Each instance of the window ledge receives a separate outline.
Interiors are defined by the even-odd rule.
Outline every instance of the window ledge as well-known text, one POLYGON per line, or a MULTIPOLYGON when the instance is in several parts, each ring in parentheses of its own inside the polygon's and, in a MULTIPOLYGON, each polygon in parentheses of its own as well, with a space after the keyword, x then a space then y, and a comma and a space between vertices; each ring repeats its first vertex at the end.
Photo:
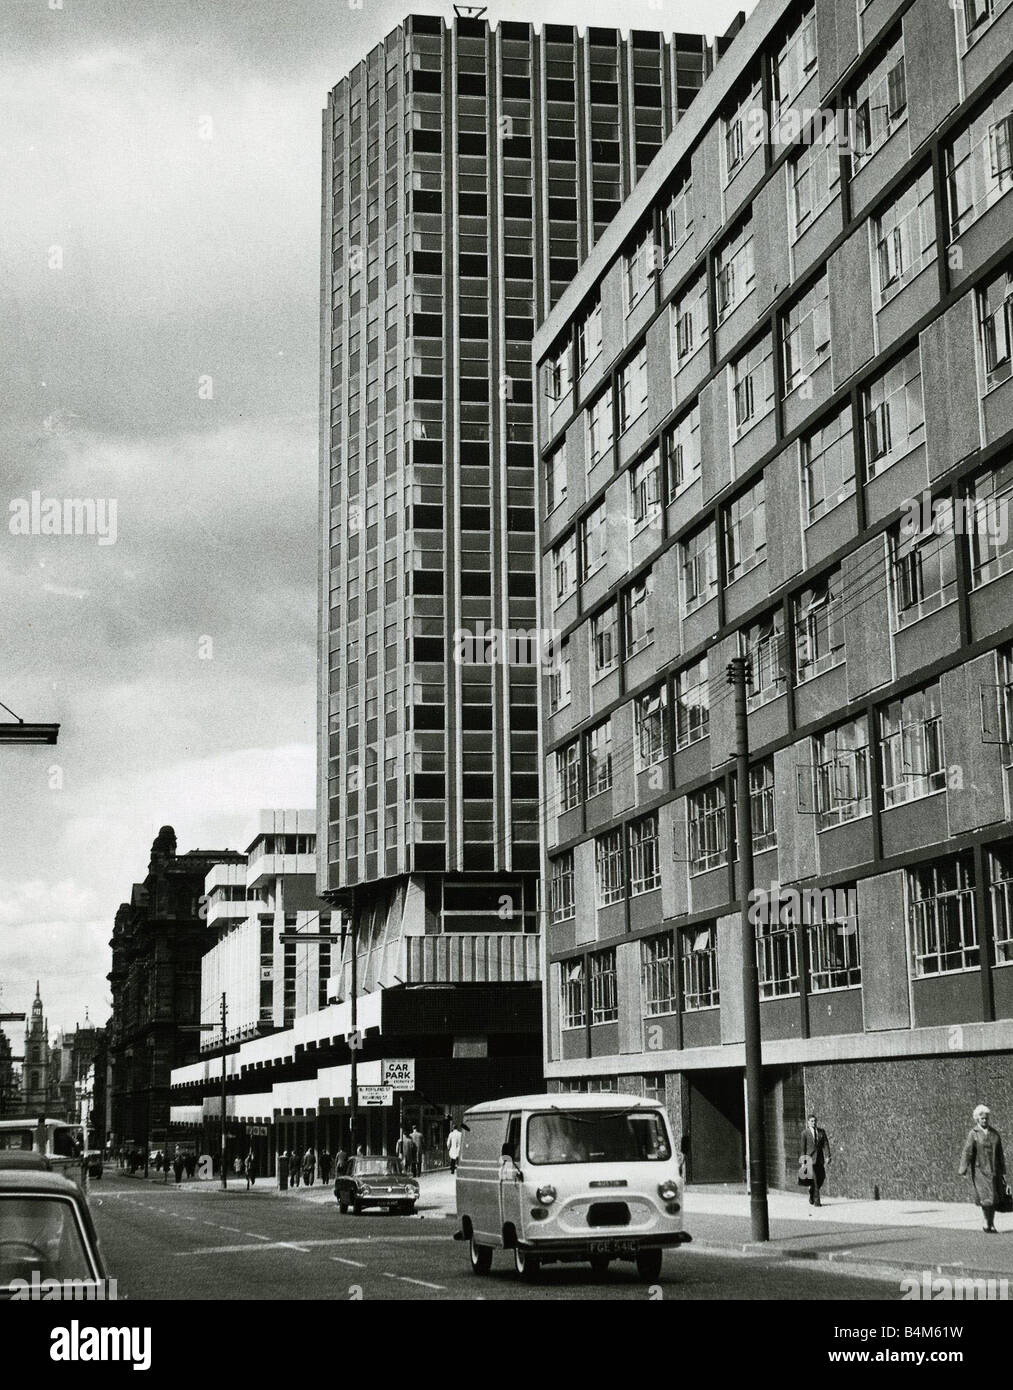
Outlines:
POLYGON ((817 824, 817 834, 825 834, 849 825, 853 825, 865 820, 871 820, 872 813, 871 809, 858 815, 836 821, 831 824, 822 827, 817 824))
POLYGON ((855 496, 855 488, 853 485, 851 490, 838 495, 833 504, 824 508, 818 516, 805 522, 803 529, 807 530, 816 525, 830 515, 846 502, 855 496))
POLYGON ((912 804, 945 794, 948 789, 945 785, 935 790, 922 793, 887 805, 884 798, 882 813, 887 814, 893 811, 901 809, 912 804))
POLYGON ((908 620, 901 620, 899 610, 896 616, 893 631, 897 634, 910 631, 929 618, 946 610, 957 602, 957 597, 955 593, 953 598, 948 599, 908 620))

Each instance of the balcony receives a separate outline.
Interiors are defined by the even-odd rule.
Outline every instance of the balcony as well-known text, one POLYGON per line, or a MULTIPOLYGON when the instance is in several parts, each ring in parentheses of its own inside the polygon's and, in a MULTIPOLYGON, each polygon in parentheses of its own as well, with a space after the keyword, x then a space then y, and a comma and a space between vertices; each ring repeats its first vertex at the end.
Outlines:
POLYGON ((533 983, 539 980, 539 937, 533 934, 507 933, 483 934, 455 933, 446 935, 408 936, 404 938, 406 972, 403 978, 409 984, 466 983, 533 983))

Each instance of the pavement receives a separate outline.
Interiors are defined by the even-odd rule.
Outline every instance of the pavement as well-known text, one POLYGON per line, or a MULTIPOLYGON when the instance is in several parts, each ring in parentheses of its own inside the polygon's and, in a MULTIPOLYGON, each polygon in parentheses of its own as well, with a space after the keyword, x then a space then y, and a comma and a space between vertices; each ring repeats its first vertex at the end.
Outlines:
MULTIPOLYGON (((806 1191, 770 1191, 768 1198, 770 1240, 762 1245, 753 1241, 748 1194, 739 1187, 688 1187, 685 1196, 685 1225, 698 1249, 791 1261, 831 1262, 849 1272, 873 1278, 898 1278, 913 1272, 971 1278, 1009 1277, 1013 1281, 1013 1216, 997 1217, 998 1235, 988 1236, 981 1231, 980 1211, 971 1204, 886 1200, 874 1201, 824 1195, 822 1207, 809 1207, 806 1191)), ((456 1222, 455 1180, 446 1169, 421 1175, 417 1216, 422 1219, 456 1222)), ((279 1190, 276 1180, 261 1178, 251 1195, 308 1205, 335 1206, 331 1187, 320 1185, 279 1190)), ((207 1191, 218 1182, 180 1183, 179 1190, 207 1191)), ((245 1191, 244 1179, 230 1179, 229 1191, 245 1191)), ((160 1176, 148 1180, 163 1183, 160 1176)))

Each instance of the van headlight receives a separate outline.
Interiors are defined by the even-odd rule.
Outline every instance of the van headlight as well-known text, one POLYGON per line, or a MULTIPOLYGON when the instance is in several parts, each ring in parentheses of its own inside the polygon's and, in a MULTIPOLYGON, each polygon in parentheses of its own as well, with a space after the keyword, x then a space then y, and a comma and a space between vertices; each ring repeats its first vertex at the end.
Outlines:
POLYGON ((550 1206, 556 1201, 557 1195, 556 1189, 549 1183, 538 1188, 536 1192, 536 1197, 539 1203, 545 1206, 550 1206))
POLYGON ((661 1199, 667 1202, 674 1201, 679 1195, 679 1187, 677 1183, 671 1180, 661 1183, 658 1187, 658 1194, 661 1199))

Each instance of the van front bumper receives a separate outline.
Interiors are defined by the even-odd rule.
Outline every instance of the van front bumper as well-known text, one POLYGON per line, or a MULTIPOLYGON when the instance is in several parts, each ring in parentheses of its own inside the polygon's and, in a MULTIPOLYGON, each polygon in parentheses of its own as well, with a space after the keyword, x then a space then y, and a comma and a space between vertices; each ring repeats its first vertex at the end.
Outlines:
POLYGON ((603 1235, 516 1241, 519 1247, 536 1255, 575 1255, 586 1258, 590 1253, 606 1253, 620 1256, 625 1253, 635 1254, 638 1250, 676 1246, 692 1242, 691 1233, 681 1230, 674 1232, 645 1233, 627 1236, 615 1235, 603 1235))

